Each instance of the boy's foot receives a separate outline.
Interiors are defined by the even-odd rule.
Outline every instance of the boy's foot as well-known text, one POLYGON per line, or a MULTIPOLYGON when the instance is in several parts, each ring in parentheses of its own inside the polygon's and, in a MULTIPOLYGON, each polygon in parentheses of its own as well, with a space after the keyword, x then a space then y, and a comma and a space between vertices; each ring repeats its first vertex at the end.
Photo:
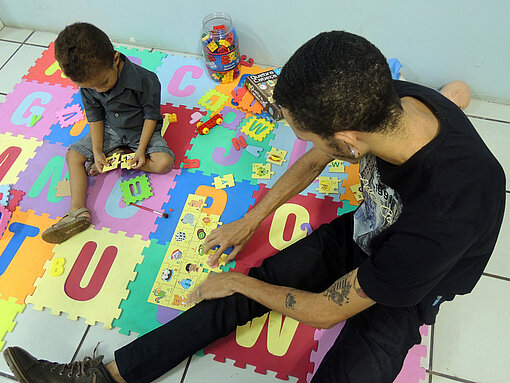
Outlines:
POLYGON ((26 383, 115 383, 102 362, 103 356, 99 356, 93 359, 87 356, 82 362, 75 362, 67 364, 62 364, 51 362, 44 360, 38 360, 24 350, 18 347, 8 347, 4 352, 4 357, 9 367, 19 382, 26 383))
POLYGON ((85 230, 90 226, 91 222, 90 223, 91 213, 87 208, 84 207, 67 213, 55 224, 43 232, 42 237, 43 240, 49 243, 54 243, 58 244, 62 243, 73 236, 85 230))

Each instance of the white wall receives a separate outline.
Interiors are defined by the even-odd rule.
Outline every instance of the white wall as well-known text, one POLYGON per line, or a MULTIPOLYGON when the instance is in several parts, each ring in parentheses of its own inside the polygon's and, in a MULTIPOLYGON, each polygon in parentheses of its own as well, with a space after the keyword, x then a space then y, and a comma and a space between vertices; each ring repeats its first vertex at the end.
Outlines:
POLYGON ((271 65, 282 65, 297 47, 321 31, 341 29, 362 35, 378 46, 387 57, 397 57, 404 64, 403 73, 406 79, 437 88, 451 80, 462 79, 471 86, 474 96, 510 103, 510 77, 508 73, 510 24, 508 20, 510 5, 506 0, 427 0, 364 0, 353 1, 339 0, 273 0, 217 2, 201 0, 45 0, 0 0, 0 17, 6 25, 57 32, 66 25, 76 21, 88 21, 102 28, 115 41, 128 42, 131 36, 140 45, 184 52, 200 53, 199 39, 202 18, 209 12, 224 11, 232 16, 239 33, 242 53, 254 58, 257 63, 271 65))

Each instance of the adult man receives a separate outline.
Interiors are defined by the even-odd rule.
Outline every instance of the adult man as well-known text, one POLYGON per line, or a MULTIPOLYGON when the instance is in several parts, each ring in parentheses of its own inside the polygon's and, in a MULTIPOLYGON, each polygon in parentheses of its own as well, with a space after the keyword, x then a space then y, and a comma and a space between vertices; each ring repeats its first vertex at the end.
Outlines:
MULTIPOLYGON (((505 195, 505 181, 503 171, 460 109, 437 92, 411 83, 393 82, 384 58, 377 48, 361 37, 344 32, 321 33, 302 46, 282 69, 273 97, 283 108, 284 116, 298 137, 316 145, 286 172, 261 202, 240 220, 217 229, 207 238, 206 249, 220 246, 209 262, 215 264, 221 253, 233 245, 232 260, 266 216, 313 181, 333 158, 359 163, 365 200, 354 214, 347 214, 315 230, 312 234, 264 261, 261 266, 250 270, 249 275, 227 273, 212 275, 189 297, 191 301, 203 301, 171 322, 149 333, 116 352, 115 361, 105 367, 117 381, 149 382, 176 365, 187 356, 271 308, 315 327, 330 327, 345 319, 346 325, 313 378, 313 382, 392 382, 398 373, 409 348, 420 341, 418 329, 421 324, 434 322, 440 303, 470 291, 480 277, 493 249, 502 220, 505 195)), ((19 349, 7 349, 6 359, 19 376, 36 370, 49 376, 49 369, 19 349)), ((101 364, 89 360, 79 365, 90 370, 105 372, 101 364)), ((71 381, 48 378, 48 382, 71 381)), ((51 365, 66 371, 65 365, 51 365)))

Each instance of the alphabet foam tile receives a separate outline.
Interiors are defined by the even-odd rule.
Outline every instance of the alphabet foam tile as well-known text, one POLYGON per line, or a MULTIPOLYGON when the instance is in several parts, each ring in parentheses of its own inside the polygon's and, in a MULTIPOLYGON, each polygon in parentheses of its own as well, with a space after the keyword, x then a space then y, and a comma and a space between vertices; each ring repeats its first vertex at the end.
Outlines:
POLYGON ((236 331, 212 344, 204 349, 205 354, 215 354, 214 360, 224 362, 226 358, 235 360, 234 366, 244 368, 247 364, 256 366, 255 372, 264 373, 268 370, 277 372, 276 378, 287 380, 289 376, 298 377, 298 383, 306 383, 307 374, 313 372, 313 365, 310 361, 310 353, 317 348, 317 342, 314 338, 315 329, 300 323, 289 317, 284 317, 279 313, 273 311, 253 320, 245 325, 237 327, 236 331))
POLYGON ((2 238, 11 218, 12 214, 5 206, 0 206, 0 239, 2 238))
POLYGON ((69 102, 75 91, 71 88, 65 88, 58 86, 52 86, 24 80, 14 87, 14 91, 8 95, 5 102, 0 104, 0 133, 9 131, 14 134, 21 134, 28 138, 34 137, 40 140, 45 136, 49 134, 51 126, 56 122, 56 112, 62 110, 69 102))
POLYGON ((168 145, 175 155, 175 159, 174 168, 179 168, 187 150, 191 149, 191 140, 198 135, 195 130, 195 126, 191 124, 193 114, 198 113, 200 114, 198 108, 187 108, 183 106, 177 107, 171 104, 167 104, 161 106, 161 113, 172 113, 177 115, 177 121, 169 125, 163 136, 168 145))
POLYGON ((70 87, 75 89, 79 89, 69 78, 64 75, 59 65, 54 56, 54 43, 49 44, 49 48, 43 52, 42 57, 37 60, 35 64, 23 78, 28 81, 33 81, 41 83, 48 83, 52 85, 60 85, 64 87, 70 87))
POLYGON ((27 295, 32 294, 34 290, 34 283, 37 277, 41 276, 44 272, 43 267, 46 261, 53 256, 52 252, 54 245, 42 241, 40 235, 47 228, 56 222, 48 217, 48 215, 36 216, 32 211, 26 212, 21 212, 17 210, 12 215, 10 222, 0 241, 0 291, 4 297, 13 297, 17 299, 17 303, 23 304, 27 295))
POLYGON ((224 106, 220 113, 223 117, 222 126, 231 130, 236 130, 245 117, 246 113, 228 106, 224 106))
POLYGON ((55 257, 66 259, 63 273, 58 276, 51 276, 50 272, 52 265, 50 260, 45 263, 45 274, 34 283, 37 287, 33 295, 27 298, 27 302, 34 304, 34 308, 40 310, 44 307, 51 308, 53 314, 58 315, 62 312, 68 313, 69 319, 76 320, 78 316, 86 318, 86 324, 94 325, 97 321, 103 323, 105 328, 111 328, 112 320, 120 316, 121 310, 119 306, 122 300, 127 298, 129 292, 127 288, 129 281, 133 281, 136 277, 135 266, 143 261, 142 250, 149 242, 141 240, 140 236, 126 237, 121 231, 116 234, 109 233, 107 229, 99 230, 88 229, 78 234, 70 240, 54 247, 55 257), (84 288, 82 281, 89 281, 84 288), (91 271, 91 265, 96 265, 95 269, 91 271))
POLYGON ((42 146, 37 148, 34 158, 27 162, 27 169, 19 175, 19 180, 16 187, 26 191, 26 195, 22 200, 19 208, 23 211, 33 210, 38 214, 46 213, 53 219, 63 216, 67 211, 69 207, 69 201, 63 197, 57 197, 56 192, 56 188, 60 180, 69 179, 67 165, 65 159, 66 153, 68 149, 60 144, 56 144, 44 143, 42 146))
POLYGON ((307 382, 309 382, 317 371, 318 368, 324 357, 334 343, 336 339, 345 325, 345 321, 339 323, 333 327, 329 329, 317 329, 315 332, 314 338, 318 343, 317 350, 311 352, 310 358, 310 362, 314 363, 314 367, 313 372, 308 374, 307 382))
MULTIPOLYGON (((304 196, 300 195, 296 195, 265 219, 255 232, 242 251, 237 255, 236 259, 238 263, 235 271, 246 272, 250 266, 257 266, 261 264, 264 259, 285 248, 308 234, 308 225, 313 228, 319 227, 321 224, 330 222, 337 217, 337 211, 342 203, 334 201, 329 197, 325 197, 321 200, 312 195, 304 196), (295 216, 294 225, 287 225, 290 216, 295 216)), ((257 203, 266 195, 269 190, 264 184, 259 184, 259 190, 253 193, 257 203)), ((224 223, 229 221, 222 220, 224 223)))
POLYGON ((56 115, 61 127, 64 128, 68 127, 84 119, 84 115, 80 105, 75 104, 62 110, 58 111, 56 115))
POLYGON ((0 185, 0 205, 5 207, 7 206, 9 201, 9 197, 10 193, 9 192, 11 188, 11 185, 7 184, 2 184, 4 185, 0 185))
POLYGON ((213 89, 209 89, 198 101, 197 104, 202 106, 206 109, 215 113, 222 109, 227 101, 228 101, 229 97, 225 95, 220 92, 213 89))
POLYGON ((200 159, 201 165, 200 170, 208 175, 213 174, 222 175, 232 173, 236 181, 247 180, 254 184, 258 181, 252 179, 252 164, 261 160, 244 150, 238 152, 232 142, 233 138, 243 135, 247 144, 253 146, 262 147, 261 156, 268 150, 269 141, 272 137, 272 133, 267 136, 262 142, 258 142, 241 132, 242 127, 246 120, 244 120, 236 132, 218 126, 205 136, 198 136, 191 141, 193 147, 185 153, 188 158, 200 159))
POLYGON ((275 124, 268 121, 264 119, 253 117, 251 117, 242 128, 242 132, 248 136, 259 142, 264 140, 267 136, 274 128, 275 124))
POLYGON ((184 105, 192 106, 197 105, 199 99, 210 89, 215 87, 216 83, 208 76, 204 61, 195 57, 175 56, 170 54, 162 60, 162 65, 157 69, 156 73, 161 83, 162 94, 161 99, 161 104, 171 103, 175 106, 184 105))
POLYGON ((143 174, 138 176, 131 178, 120 183, 120 186, 123 197, 124 202, 127 204, 135 203, 139 201, 145 200, 153 195, 149 180, 146 174, 143 174))
POLYGON ((176 186, 169 192, 171 197, 168 203, 162 206, 164 210, 174 209, 167 219, 161 218, 157 218, 157 230, 149 236, 158 240, 161 245, 171 241, 172 235, 179 221, 186 199, 189 194, 193 194, 202 195, 208 197, 206 201, 207 206, 211 208, 209 213, 221 215, 221 221, 225 223, 231 222, 241 218, 247 211, 249 206, 254 203, 254 199, 250 197, 259 186, 253 185, 246 181, 240 181, 236 179, 235 187, 226 188, 222 190, 218 190, 211 186, 215 176, 205 176, 202 172, 198 171, 192 173, 188 170, 182 169, 181 174, 175 177, 176 186))
POLYGON ((148 247, 144 248, 142 252, 144 256, 143 262, 137 265, 135 269, 137 273, 136 279, 128 283, 128 288, 130 292, 127 298, 122 301, 120 305, 122 312, 118 319, 114 319, 113 324, 114 327, 120 327, 120 333, 127 335, 134 332, 142 335, 153 330, 161 325, 157 320, 157 314, 158 306, 148 302, 147 300, 154 282, 155 273, 161 265, 167 251, 169 244, 163 245, 159 244, 157 240, 152 239, 148 247))
MULTIPOLYGON (((57 122, 51 126, 51 130, 49 134, 44 137, 44 141, 48 141, 51 143, 60 143, 67 147, 83 138, 89 131, 89 125, 85 115, 83 119, 75 123, 69 128, 65 128, 61 126, 60 122, 57 122)), ((75 108, 80 107, 81 110, 84 110, 82 100, 79 92, 77 90, 73 95, 70 102, 66 106, 66 108, 72 107, 75 108)))
POLYGON ((11 297, 7 299, 9 300, 0 299, 0 351, 2 350, 5 343, 3 340, 7 332, 12 332, 16 323, 14 321, 18 313, 24 312, 25 305, 20 304, 16 303, 17 299, 11 297))
POLYGON ((11 133, 5 133, 0 135, 0 182, 3 184, 13 184, 17 183, 19 174, 26 169, 28 160, 32 158, 35 154, 36 148, 42 145, 42 141, 38 141, 34 138, 26 139, 20 135, 13 136, 11 133))
POLYGON ((155 72, 157 71, 158 67, 162 64, 162 60, 168 55, 156 50, 152 51, 144 49, 133 48, 129 48, 119 45, 115 45, 115 49, 120 52, 126 55, 127 58, 132 62, 150 71, 155 72))
MULTIPOLYGON (((110 228, 112 233, 118 230, 125 232, 127 236, 141 235, 144 240, 148 240, 151 232, 156 230, 156 223, 157 215, 124 203, 120 187, 122 180, 120 176, 124 171, 119 169, 114 171, 94 177, 94 184, 89 188, 87 198, 87 205, 93 212, 93 217, 92 221, 95 225, 95 229, 110 228)), ((144 202, 146 206, 156 210, 161 210, 163 206, 170 199, 169 192, 175 185, 174 178, 182 171, 179 169, 173 169, 170 173, 164 174, 147 174, 154 194, 144 202)), ((127 172, 132 176, 132 171, 127 172)))

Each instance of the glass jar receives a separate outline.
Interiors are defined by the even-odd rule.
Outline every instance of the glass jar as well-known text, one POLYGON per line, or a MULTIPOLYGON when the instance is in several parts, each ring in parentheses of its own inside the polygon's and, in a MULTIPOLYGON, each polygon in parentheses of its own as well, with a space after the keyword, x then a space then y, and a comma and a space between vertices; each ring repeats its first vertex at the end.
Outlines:
POLYGON ((240 62, 239 44, 238 37, 230 16, 222 12, 216 12, 206 16, 203 20, 202 27, 202 49, 207 69, 209 74, 214 81, 225 83, 231 82, 239 76, 240 62))

